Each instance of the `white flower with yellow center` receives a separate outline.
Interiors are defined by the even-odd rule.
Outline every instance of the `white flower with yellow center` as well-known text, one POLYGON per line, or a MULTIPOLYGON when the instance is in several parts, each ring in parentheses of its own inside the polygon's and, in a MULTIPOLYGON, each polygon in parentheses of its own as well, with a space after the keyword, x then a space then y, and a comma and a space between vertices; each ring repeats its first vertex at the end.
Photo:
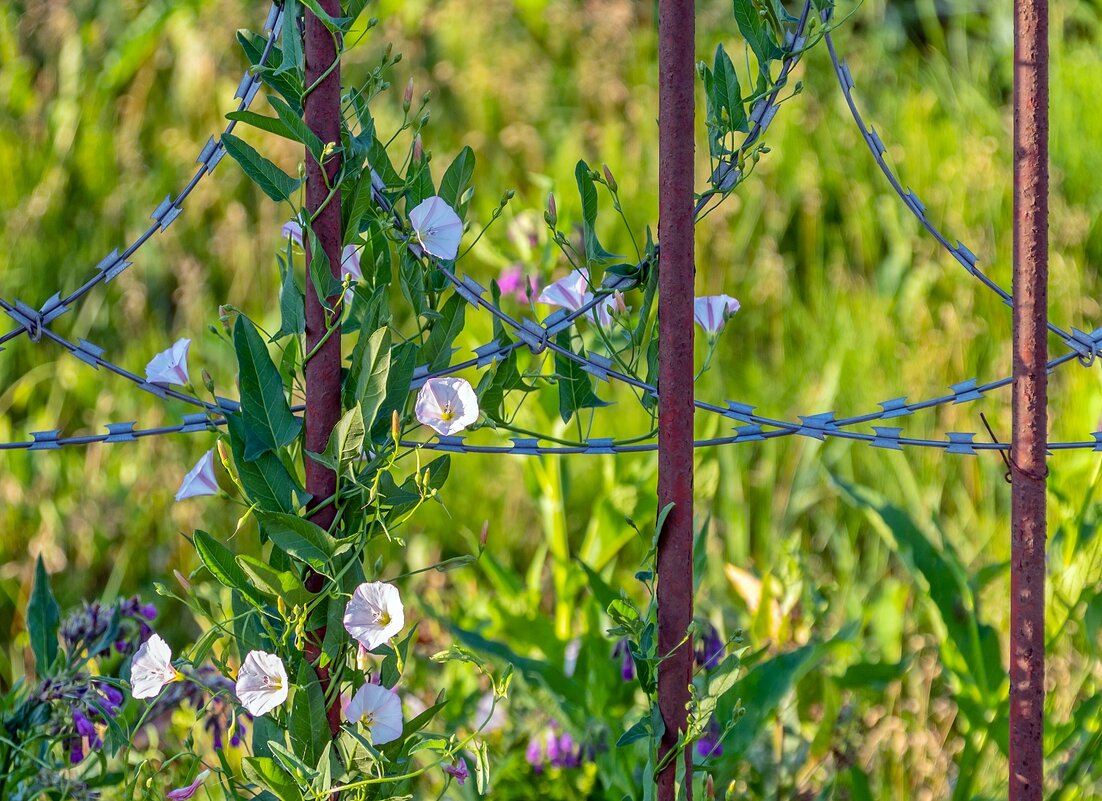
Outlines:
POLYGON ((172 652, 166 642, 158 634, 152 634, 148 640, 139 648, 132 661, 130 679, 132 697, 139 699, 155 697, 165 685, 183 678, 172 665, 172 652))
POLYGON ((238 673, 235 689, 236 694, 249 713, 257 717, 264 715, 284 703, 288 696, 288 680, 286 671, 282 661, 277 655, 261 651, 251 651, 247 655, 238 673))
POLYGON ((386 642, 403 629, 405 621, 404 610, 397 587, 384 582, 367 582, 358 586, 347 605, 344 617, 344 625, 349 634, 367 649, 372 650, 386 642))
POLYGON ((477 421, 479 414, 478 399, 471 384, 466 379, 451 377, 442 377, 427 380, 418 393, 415 410, 417 420, 442 435, 452 435, 466 428, 477 421))
POLYGON ((361 686, 347 706, 345 712, 347 720, 352 723, 358 723, 367 729, 373 745, 380 746, 398 739, 402 733, 404 723, 400 697, 394 692, 381 686, 369 682, 361 686))

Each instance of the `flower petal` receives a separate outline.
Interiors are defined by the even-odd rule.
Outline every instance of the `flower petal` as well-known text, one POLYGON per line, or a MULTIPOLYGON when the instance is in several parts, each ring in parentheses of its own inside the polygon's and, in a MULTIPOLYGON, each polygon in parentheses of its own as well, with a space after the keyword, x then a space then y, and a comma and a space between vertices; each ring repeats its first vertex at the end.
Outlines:
POLYGON ((187 498, 203 496, 216 495, 219 490, 214 470, 214 464, 213 460, 214 450, 212 449, 204 454, 195 465, 185 476, 175 496, 177 502, 187 498))
POLYGON ((430 254, 442 259, 451 260, 456 258, 463 231, 463 222, 452 208, 440 196, 433 196, 424 200, 409 213, 409 221, 423 249, 430 254))

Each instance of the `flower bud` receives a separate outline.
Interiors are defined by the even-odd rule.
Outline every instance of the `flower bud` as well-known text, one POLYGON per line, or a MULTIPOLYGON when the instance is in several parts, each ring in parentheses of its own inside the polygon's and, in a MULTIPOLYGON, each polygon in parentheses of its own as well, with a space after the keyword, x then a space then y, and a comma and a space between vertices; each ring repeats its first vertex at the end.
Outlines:
POLYGON ((554 227, 557 223, 557 207, 553 193, 550 193, 548 199, 547 211, 545 215, 545 219, 549 226, 554 227))
POLYGON ((185 592, 190 592, 192 587, 187 578, 178 570, 174 568, 173 572, 176 579, 185 592))
POLYGON ((391 436, 396 444, 400 438, 401 431, 399 414, 397 410, 392 411, 391 428, 391 436))
POLYGON ((428 124, 430 117, 430 113, 426 111, 426 112, 421 118, 419 123, 419 127, 424 127, 428 124))
POLYGON ((214 383, 212 377, 207 369, 203 368, 201 373, 203 384, 208 391, 208 392, 214 393, 214 383))
POLYGON ((282 618, 286 619, 287 615, 287 606, 285 601, 282 596, 277 596, 277 610, 282 618))
POLYGON ((363 673, 367 672, 370 665, 369 652, 361 642, 358 647, 356 658, 356 666, 359 671, 363 673))
POLYGON ((705 798, 709 801, 715 801, 716 796, 715 793, 715 785, 713 775, 708 774, 705 781, 705 798))
POLYGON ((406 86, 403 98, 403 111, 408 112, 412 103, 414 87, 414 81, 411 76, 406 86))
POLYGON ((423 152, 423 148, 421 136, 417 135, 415 138, 413 145, 413 154, 412 158, 415 163, 420 163, 422 160, 423 152))
POLYGON ((604 176, 607 184, 612 191, 616 192, 618 188, 618 185, 610 169, 606 163, 603 167, 604 176))
POLYGON ((626 314, 628 310, 623 294, 618 290, 613 293, 613 308, 614 314, 626 314))
POLYGON ((486 548, 489 530, 489 521, 485 520, 482 527, 479 538, 479 548, 480 552, 486 548))

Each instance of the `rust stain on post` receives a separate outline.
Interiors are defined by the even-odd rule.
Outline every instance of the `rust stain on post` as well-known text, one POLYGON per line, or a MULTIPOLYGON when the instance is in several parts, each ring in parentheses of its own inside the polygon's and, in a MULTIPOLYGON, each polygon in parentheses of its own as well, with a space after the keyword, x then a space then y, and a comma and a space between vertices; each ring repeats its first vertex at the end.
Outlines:
POLYGON ((1011 591, 1009 761, 1009 801, 1039 801, 1043 798, 1044 646, 1046 511, 1047 372, 1048 182, 1048 66, 1048 8, 1046 0, 1015 0, 1014 105, 1013 397, 1011 591))
MULTIPOLYGON (((332 430, 341 417, 341 341, 339 329, 311 356, 305 367, 305 435, 307 452, 324 452, 332 430)), ((333 275, 339 278, 342 248, 341 199, 339 191, 326 203, 329 193, 326 185, 335 181, 340 165, 340 156, 331 156, 324 167, 328 180, 322 175, 323 168, 306 149, 306 208, 311 216, 318 214, 312 227, 328 259, 333 275)), ((305 122, 323 143, 340 143, 341 99, 341 79, 339 63, 305 98, 305 122)), ((305 84, 312 87, 338 58, 337 44, 333 35, 311 11, 305 11, 305 84)), ((304 231, 304 244, 307 256, 306 302, 306 352, 310 354, 326 334, 326 310, 310 279, 311 250, 304 231)), ((336 492, 336 474, 307 456, 305 462, 306 489, 317 503, 325 502, 336 492)), ((313 522, 324 528, 331 526, 335 516, 335 504, 329 503, 309 517, 313 522)), ((317 659, 324 633, 323 629, 311 633, 306 655, 313 661, 317 659)), ((335 701, 328 711, 329 728, 335 737, 340 727, 340 705, 335 701)), ((340 0, 319 0, 322 10, 334 17, 340 17, 340 0)), ((307 586, 316 593, 323 587, 323 578, 315 573, 307 577, 307 586)), ((323 690, 329 685, 328 669, 316 668, 323 690)), ((339 298, 339 294, 327 299, 328 307, 333 309, 339 298)), ((296 24, 296 20, 288 19, 284 24, 296 24)))
MULTIPOLYGON (((658 543, 658 654, 674 653, 659 666, 658 687, 659 707, 666 726, 659 753, 666 754, 677 742, 678 732, 685 730, 693 659, 692 642, 682 642, 693 617, 693 516, 694 240, 693 212, 694 194, 694 51, 695 24, 693 0, 659 0, 659 238, 661 249, 659 268, 659 507, 675 504, 666 521, 658 543)), ((691 757, 685 753, 685 783, 678 793, 676 759, 658 777, 658 800, 691 799, 691 757)))

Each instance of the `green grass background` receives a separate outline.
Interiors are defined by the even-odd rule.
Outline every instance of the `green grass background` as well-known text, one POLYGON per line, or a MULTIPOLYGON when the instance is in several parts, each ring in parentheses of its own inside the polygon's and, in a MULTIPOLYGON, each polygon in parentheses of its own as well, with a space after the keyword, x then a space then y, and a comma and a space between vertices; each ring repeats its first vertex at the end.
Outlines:
MULTIPOLYGON (((895 396, 927 398, 968 377, 994 378, 1009 373, 1010 312, 943 253, 889 190, 850 121, 824 49, 816 48, 795 71, 804 92, 783 105, 766 141, 772 149, 738 193, 698 227, 698 294, 727 292, 742 302, 697 397, 749 401, 766 414, 857 413, 895 396)), ((947 457, 938 452, 877 450, 845 442, 786 439, 698 453, 698 520, 709 527, 701 607, 711 617, 748 630, 752 646, 777 653, 860 620, 862 658, 911 661, 905 677, 846 697, 849 749, 881 798, 947 798, 965 729, 939 645, 946 635, 928 611, 928 587, 862 512, 841 498, 833 477, 875 488, 955 552, 975 583, 983 617, 1006 638, 1009 489, 997 456, 947 457), (762 580, 778 620, 756 611, 725 575, 728 562, 762 580)), ((260 23, 263 6, 218 0, 90 2, 7 3, 0 12, 0 293, 35 304, 78 285, 105 253, 135 235, 159 200, 182 187, 205 140, 221 127, 244 63, 232 33, 260 23)), ((657 220, 655 4, 612 0, 453 0, 437 2, 385 0, 371 7, 381 26, 350 58, 349 73, 377 60, 387 41, 404 54, 377 116, 394 122, 405 80, 434 93, 425 146, 433 152, 436 178, 464 143, 477 153, 475 219, 485 220, 507 188, 518 196, 462 266, 483 283, 523 256, 513 234, 541 218, 548 190, 555 189, 561 220, 580 220, 572 171, 578 158, 610 165, 636 232, 657 220)), ((869 0, 836 32, 866 118, 881 134, 902 181, 921 196, 933 221, 979 253, 981 269, 1010 286, 1012 4, 869 0)), ((180 479, 213 439, 195 435, 51 452, 0 454, 0 688, 23 675, 23 615, 35 555, 43 556, 64 607, 88 598, 142 592, 198 565, 185 532, 233 532, 238 509, 215 500, 172 503, 180 479)), ((142 249, 134 267, 55 324, 66 336, 87 338, 134 371, 180 336, 191 337, 193 376, 204 366, 233 397, 233 354, 207 331, 223 302, 273 322, 278 278, 274 257, 283 216, 227 159, 190 197, 179 220, 142 249)), ((642 551, 622 519, 653 520, 654 457, 542 460, 459 456, 441 506, 414 519, 394 560, 419 565, 461 550, 488 519, 491 553, 518 576, 547 556, 581 555, 626 585, 642 551)), ((1099 3, 1058 0, 1052 4, 1052 195, 1050 311, 1056 322, 1090 331, 1099 321, 1100 256, 1102 32, 1099 3)), ((31 431, 99 432, 106 422, 172 423, 188 409, 158 401, 44 343, 19 338, 0 353, 0 439, 26 439, 31 431)), ((1095 479, 1096 455, 1059 453, 1051 460, 1053 572, 1075 601, 1052 648, 1050 721, 1066 722, 1097 685, 1097 570, 1067 566, 1095 543, 1094 506, 1083 500, 1095 479)), ((1052 377, 1051 437, 1088 440, 1102 412, 1097 371, 1071 364, 1052 377)), ((908 436, 983 430, 977 413, 984 410, 1001 438, 1009 438, 1009 394, 1003 390, 986 400, 902 419, 908 436)), ((790 728, 812 742, 827 715, 792 698, 758 737, 779 765, 790 728)), ((718 43, 742 52, 727 3, 698 2, 698 57, 708 59, 718 43)), ((628 394, 601 388, 620 408, 597 416, 594 433, 627 436, 642 431, 628 394)), ((1005 793, 1005 762, 989 747, 977 769, 976 793, 1005 793)), ((486 588, 476 575, 437 578, 441 608, 486 588)), ((568 630, 573 608, 539 574, 540 607, 568 630)), ((601 228, 604 245, 628 254, 631 242, 606 206, 601 228)), ((806 786, 824 787, 829 755, 791 767, 806 786)), ((490 338, 490 323, 472 312, 462 345, 472 347, 490 338)), ((290 168, 297 154, 268 140, 249 137, 290 168)), ((536 254, 525 267, 560 276, 563 262, 536 254)), ((1098 798, 1098 786, 1083 776, 1067 797, 1098 798)), ((697 433, 719 436, 727 425, 701 414, 697 433)), ((526 424, 548 429, 553 415, 533 407, 526 424)), ((1051 746, 1055 776, 1076 754, 1051 746)), ((822 668, 838 673, 853 653, 822 668)))

